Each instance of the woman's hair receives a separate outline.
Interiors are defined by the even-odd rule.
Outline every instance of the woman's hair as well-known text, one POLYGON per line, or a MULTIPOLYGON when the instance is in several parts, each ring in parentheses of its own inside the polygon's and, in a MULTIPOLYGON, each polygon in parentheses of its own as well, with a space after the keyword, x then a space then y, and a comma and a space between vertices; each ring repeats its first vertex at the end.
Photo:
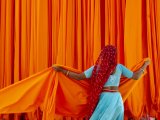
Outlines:
POLYGON ((116 47, 111 45, 108 45, 104 47, 101 52, 96 62, 93 70, 92 75, 89 81, 90 81, 90 91, 88 101, 89 99, 89 106, 88 104, 89 110, 88 117, 90 117, 94 110, 97 104, 99 99, 99 95, 100 95, 104 85, 107 81, 111 73, 115 70, 117 63, 117 51, 116 47))

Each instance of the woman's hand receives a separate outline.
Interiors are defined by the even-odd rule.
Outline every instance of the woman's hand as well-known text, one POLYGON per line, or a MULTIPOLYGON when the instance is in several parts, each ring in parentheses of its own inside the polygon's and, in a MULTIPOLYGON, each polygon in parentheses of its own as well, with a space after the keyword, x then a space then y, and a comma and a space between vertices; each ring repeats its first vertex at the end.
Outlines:
POLYGON ((82 72, 83 73, 78 73, 67 70, 59 66, 54 65, 52 66, 55 71, 60 72, 67 76, 68 77, 78 80, 82 80, 87 78, 86 77, 84 73, 82 72))
POLYGON ((135 80, 138 80, 140 77, 144 72, 146 68, 147 68, 151 61, 150 59, 147 59, 143 65, 138 71, 134 72, 133 77, 131 77, 135 80))
POLYGON ((63 68, 59 66, 52 66, 54 70, 58 72, 62 72, 63 68))
POLYGON ((146 62, 145 60, 145 65, 149 66, 148 65, 150 64, 151 60, 149 58, 146 62))

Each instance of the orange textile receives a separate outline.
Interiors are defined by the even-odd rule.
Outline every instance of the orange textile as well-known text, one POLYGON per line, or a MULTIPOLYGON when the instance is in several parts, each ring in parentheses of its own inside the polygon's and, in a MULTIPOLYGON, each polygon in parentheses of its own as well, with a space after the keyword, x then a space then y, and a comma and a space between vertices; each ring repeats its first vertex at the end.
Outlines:
MULTIPOLYGON (((43 112, 43 120, 52 120, 54 119, 56 114, 59 114, 65 116, 69 116, 76 117, 80 118, 85 116, 86 112, 87 99, 88 93, 89 84, 88 84, 87 80, 82 80, 80 81, 68 78, 63 74, 59 72, 55 72, 52 68, 49 68, 45 70, 21 81, 0 90, 0 113, 14 113, 31 112, 33 111, 40 106, 43 112)), ((122 78, 120 85, 120 91, 122 95, 124 101, 125 101, 132 91, 133 89, 139 81, 140 80, 132 80, 122 78)), ((132 71, 135 71, 141 67, 148 58, 147 58, 136 64, 132 69, 132 71)), ((80 72, 76 70, 75 69, 64 66, 61 67, 63 67, 74 72, 80 72)))
MULTIPOLYGON (((149 57, 152 61, 148 68, 148 73, 135 87, 125 101, 125 114, 127 118, 132 117, 139 119, 142 116, 148 115, 160 119, 160 73, 159 75, 160 67, 160 0, 0 0, 0 89, 6 87, 45 69, 56 63, 75 68, 82 71, 90 67, 96 60, 101 49, 106 45, 116 45, 118 52, 118 62, 123 64, 130 69, 135 63, 139 62, 142 58, 149 57)), ((41 120, 41 113, 39 109, 33 112, 25 114, 29 120, 41 120)), ((12 120, 22 120, 17 118, 17 114, 11 115, 4 115, 12 120)))

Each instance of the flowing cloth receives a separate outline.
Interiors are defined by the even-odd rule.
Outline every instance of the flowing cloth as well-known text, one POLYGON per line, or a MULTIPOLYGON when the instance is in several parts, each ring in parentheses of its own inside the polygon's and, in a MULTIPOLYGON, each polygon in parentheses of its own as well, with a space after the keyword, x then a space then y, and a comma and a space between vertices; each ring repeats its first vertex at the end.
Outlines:
MULTIPOLYGON (((7 87, 0 90, 0 114, 13 113, 32 112, 38 108, 39 106, 43 112, 43 120, 54 120, 56 114, 59 114, 64 116, 68 116, 82 118, 86 116, 87 112, 86 110, 88 102, 87 99, 89 91, 89 86, 90 88, 89 82, 86 80, 82 80, 80 81, 69 78, 59 72, 55 72, 51 67, 41 72, 27 78, 7 87)), ((120 83, 120 87, 119 89, 121 93, 123 100, 124 101, 125 101, 139 81, 140 80, 131 80, 124 78, 122 78, 120 83)), ((148 58, 146 58, 134 66, 131 70, 134 71, 138 70, 144 63, 148 58)), ((74 72, 81 73, 77 70, 65 66, 61 66, 64 68, 70 70, 74 72)), ((145 72, 141 77, 146 74, 146 70, 145 72)))
POLYGON ((91 78, 89 78, 90 84, 90 89, 88 99, 88 112, 87 119, 89 119, 92 115, 94 111, 99 100, 100 95, 102 91, 104 85, 108 80, 110 76, 114 71, 117 65, 117 50, 115 46, 111 45, 108 45, 104 47, 100 53, 99 57, 97 59, 92 72, 91 78))

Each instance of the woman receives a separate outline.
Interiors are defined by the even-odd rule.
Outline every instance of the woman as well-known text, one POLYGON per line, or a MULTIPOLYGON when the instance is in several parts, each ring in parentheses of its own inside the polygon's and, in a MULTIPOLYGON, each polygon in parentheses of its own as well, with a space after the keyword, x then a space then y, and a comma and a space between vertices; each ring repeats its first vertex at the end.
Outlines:
POLYGON ((134 79, 135 80, 139 79, 148 65, 151 64, 149 60, 145 62, 145 63, 138 71, 134 72, 134 73, 121 64, 117 64, 117 48, 111 45, 108 45, 104 47, 104 48, 101 52, 94 66, 91 67, 87 70, 79 74, 69 71, 66 70, 61 67, 57 66, 53 66, 53 67, 56 71, 61 72, 67 76, 78 80, 82 80, 88 78, 90 82, 90 92, 88 100, 89 100, 88 111, 88 116, 86 116, 92 120, 123 120, 124 118, 124 110, 122 98, 120 92, 118 92, 118 88, 120 81, 120 79, 121 75, 125 76, 125 77, 134 79))

